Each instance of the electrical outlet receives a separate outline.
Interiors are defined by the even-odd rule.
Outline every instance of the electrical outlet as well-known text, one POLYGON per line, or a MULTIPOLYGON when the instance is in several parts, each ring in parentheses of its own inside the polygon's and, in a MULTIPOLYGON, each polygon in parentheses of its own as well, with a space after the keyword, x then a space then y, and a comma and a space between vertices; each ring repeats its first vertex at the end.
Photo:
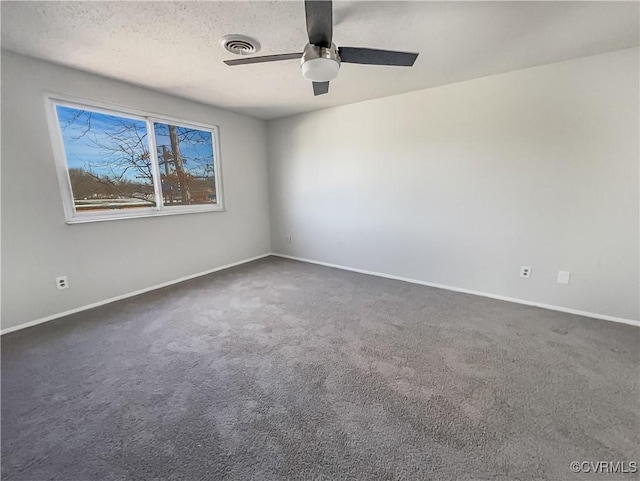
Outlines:
POLYGON ((558 274, 557 279, 557 283, 562 284, 569 284, 570 280, 570 272, 568 271, 559 271, 558 274))
POLYGON ((68 289, 69 285, 68 281, 67 276, 63 276, 59 277, 56 277, 56 285, 58 290, 68 289))
POLYGON ((287 243, 291 243, 292 241, 291 236, 292 235, 288 234, 286 236, 286 241, 287 243))
POLYGON ((522 266, 520 272, 520 276, 521 278, 525 278, 527 279, 531 277, 532 267, 530 266, 522 266))

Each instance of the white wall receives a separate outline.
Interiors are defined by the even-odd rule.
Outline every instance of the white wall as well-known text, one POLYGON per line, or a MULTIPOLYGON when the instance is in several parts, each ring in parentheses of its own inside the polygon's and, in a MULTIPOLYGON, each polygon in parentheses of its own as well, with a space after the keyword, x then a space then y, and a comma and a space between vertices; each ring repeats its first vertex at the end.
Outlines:
MULTIPOLYGON (((425 281, 633 320, 639 318, 639 101, 638 48, 609 53, 321 111, 268 122, 272 248, 274 252, 425 281), (556 284, 557 270, 570 270, 573 276, 569 285, 556 284), (531 280, 518 278, 520 265, 534 266, 531 280), (285 243, 285 234, 292 234, 292 244, 285 243)), ((339 77, 331 89, 340 89, 339 77)))
POLYGON ((2 329, 7 328, 96 302, 269 252, 270 244, 269 233, 265 125, 262 121, 118 82, 27 58, 2 51, 2 329), (195 121, 219 125, 223 179, 226 211, 70 225, 66 225, 45 114, 44 91, 124 105, 133 108, 195 121), (56 289, 54 277, 68 274, 70 288, 61 292, 56 289))

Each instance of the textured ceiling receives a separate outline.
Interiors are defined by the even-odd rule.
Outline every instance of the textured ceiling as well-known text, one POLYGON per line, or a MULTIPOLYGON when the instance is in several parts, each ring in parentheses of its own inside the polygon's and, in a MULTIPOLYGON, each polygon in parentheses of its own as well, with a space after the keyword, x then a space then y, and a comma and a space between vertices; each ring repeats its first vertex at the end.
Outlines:
POLYGON ((421 53, 414 68, 382 67, 344 64, 328 95, 313 98, 311 86, 301 75, 298 60, 266 64, 228 67, 221 61, 235 57, 220 48, 219 40, 224 34, 239 33, 255 37, 262 45, 261 55, 301 51, 306 42, 302 0, 278 2, 55 2, 22 2, 2 1, 2 47, 18 53, 58 63, 261 118, 272 118, 381 97, 598 53, 637 46, 639 42, 639 3, 632 2, 334 2, 334 42, 340 46, 356 46, 415 51, 421 53))

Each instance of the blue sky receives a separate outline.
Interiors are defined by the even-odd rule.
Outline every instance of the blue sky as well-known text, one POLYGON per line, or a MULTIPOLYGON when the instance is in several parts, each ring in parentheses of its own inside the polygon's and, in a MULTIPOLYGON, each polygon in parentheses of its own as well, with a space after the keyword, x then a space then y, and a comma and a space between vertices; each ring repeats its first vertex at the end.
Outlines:
MULTIPOLYGON (((108 134, 121 129, 124 121, 129 129, 119 142, 138 155, 148 150, 145 121, 132 119, 58 105, 56 108, 64 145, 68 168, 82 168, 100 175, 119 174, 124 170, 123 163, 118 157, 103 147, 117 145, 108 134), (143 138, 141 143, 138 138, 143 138)), ((185 140, 180 142, 180 149, 185 162, 185 169, 195 175, 204 175, 206 164, 212 165, 213 156, 212 135, 205 131, 191 131, 192 141, 185 140)), ((157 146, 166 145, 171 150, 167 124, 155 124, 157 146)), ((124 175, 132 180, 136 177, 133 170, 124 175)), ((186 133, 186 129, 178 127, 178 135, 186 133)))

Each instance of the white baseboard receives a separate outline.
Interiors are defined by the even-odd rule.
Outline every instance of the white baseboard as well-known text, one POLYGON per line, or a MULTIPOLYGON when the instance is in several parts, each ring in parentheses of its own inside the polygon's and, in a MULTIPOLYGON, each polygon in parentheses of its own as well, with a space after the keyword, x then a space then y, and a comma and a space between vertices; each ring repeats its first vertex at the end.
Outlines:
POLYGON ((494 294, 429 282, 371 271, 360 269, 303 258, 276 253, 271 253, 271 255, 298 261, 314 264, 370 275, 422 285, 442 289, 469 294, 515 303, 531 306, 598 319, 632 325, 640 328, 640 321, 628 319, 602 314, 595 313, 530 301, 494 294))
POLYGON ((185 281, 253 261, 270 256, 270 253, 265 254, 246 259, 190 275, 142 289, 93 303, 38 319, 0 330, 0 335, 6 334, 43 323, 55 319, 79 312, 138 295, 185 281))

